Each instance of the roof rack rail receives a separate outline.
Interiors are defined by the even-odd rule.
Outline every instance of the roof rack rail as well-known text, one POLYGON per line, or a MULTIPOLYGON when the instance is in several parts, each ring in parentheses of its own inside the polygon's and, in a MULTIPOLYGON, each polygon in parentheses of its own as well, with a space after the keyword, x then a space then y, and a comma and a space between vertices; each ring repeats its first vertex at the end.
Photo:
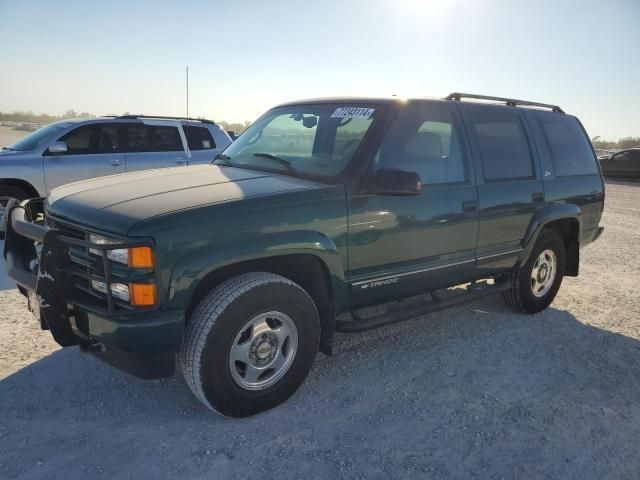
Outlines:
POLYGON ((445 100, 461 101, 464 98, 502 102, 509 106, 530 106, 550 109, 554 112, 565 113, 559 106, 535 102, 500 97, 454 92, 445 97, 445 100))
POLYGON ((176 117, 172 116, 152 115, 121 115, 113 117, 119 119, 142 119, 146 118, 151 119, 167 119, 172 120, 193 121, 210 124, 214 124, 215 122, 211 120, 206 119, 194 118, 176 117))

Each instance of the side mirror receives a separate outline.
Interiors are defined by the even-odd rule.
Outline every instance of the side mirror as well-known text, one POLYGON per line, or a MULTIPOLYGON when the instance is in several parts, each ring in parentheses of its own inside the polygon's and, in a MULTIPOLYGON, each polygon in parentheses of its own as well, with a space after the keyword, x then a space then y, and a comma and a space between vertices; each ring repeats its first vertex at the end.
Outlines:
POLYGON ((416 195, 420 193, 422 188, 420 177, 418 173, 400 170, 390 169, 380 169, 368 179, 367 190, 371 193, 383 195, 393 195, 397 196, 410 195, 416 195))
POLYGON ((60 154, 67 153, 68 149, 66 143, 63 141, 56 141, 51 144, 48 149, 48 152, 52 154, 60 154))

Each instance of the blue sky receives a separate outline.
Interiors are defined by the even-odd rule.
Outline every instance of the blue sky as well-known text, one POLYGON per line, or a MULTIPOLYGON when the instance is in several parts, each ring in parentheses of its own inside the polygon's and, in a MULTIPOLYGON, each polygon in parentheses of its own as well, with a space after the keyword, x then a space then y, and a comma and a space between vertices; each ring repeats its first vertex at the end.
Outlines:
POLYGON ((306 0, 225 2, 219 1, 120 1, 0 0, 0 111, 25 110, 58 114, 70 109, 100 114, 129 112, 174 115, 185 114, 184 68, 190 66, 190 114, 228 121, 252 120, 273 104, 298 98, 334 95, 359 95, 442 96, 454 90, 556 103, 582 119, 590 135, 613 139, 628 135, 640 136, 640 0, 580 1, 550 0, 325 0, 316 3, 306 0))

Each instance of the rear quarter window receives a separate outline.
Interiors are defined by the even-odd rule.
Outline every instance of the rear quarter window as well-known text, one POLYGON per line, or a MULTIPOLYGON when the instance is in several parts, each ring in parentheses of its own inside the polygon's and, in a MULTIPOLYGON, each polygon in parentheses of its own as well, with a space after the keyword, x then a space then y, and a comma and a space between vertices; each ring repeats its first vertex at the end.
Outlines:
POLYGON ((183 125, 183 129, 188 143, 189 149, 193 151, 198 150, 203 150, 214 149, 216 145, 208 128, 204 127, 188 125, 183 125))
POLYGON ((550 155, 554 175, 558 177, 567 176, 597 174, 598 170, 595 157, 590 144, 583 130, 576 119, 571 116, 550 112, 535 112, 541 126, 550 155))
POLYGON ((534 174, 532 159, 526 134, 518 114, 515 110, 502 107, 480 106, 468 106, 473 128, 477 137, 481 153, 483 169, 485 181, 494 181, 532 178, 534 174))

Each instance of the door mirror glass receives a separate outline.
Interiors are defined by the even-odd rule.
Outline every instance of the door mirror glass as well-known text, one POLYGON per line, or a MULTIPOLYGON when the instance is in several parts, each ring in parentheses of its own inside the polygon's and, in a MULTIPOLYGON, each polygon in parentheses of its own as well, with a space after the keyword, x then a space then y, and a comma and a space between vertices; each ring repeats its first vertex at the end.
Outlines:
POLYGON ((378 169, 375 174, 368 178, 368 192, 383 195, 395 195, 399 196, 406 195, 416 195, 420 193, 422 189, 421 179, 418 173, 400 170, 390 169, 378 169))
POLYGON ((68 150, 66 142, 62 141, 56 141, 51 144, 48 149, 49 153, 54 154, 60 154, 67 153, 68 150))

